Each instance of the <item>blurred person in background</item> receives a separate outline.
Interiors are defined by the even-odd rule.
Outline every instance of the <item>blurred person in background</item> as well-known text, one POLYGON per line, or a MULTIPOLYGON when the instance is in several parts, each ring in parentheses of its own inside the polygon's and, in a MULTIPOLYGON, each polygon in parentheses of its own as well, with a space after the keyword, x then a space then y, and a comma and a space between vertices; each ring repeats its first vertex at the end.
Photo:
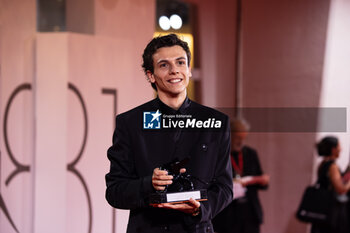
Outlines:
POLYGON ((220 213, 214 220, 214 230, 219 233, 260 233, 260 226, 263 221, 263 213, 258 194, 258 189, 267 189, 269 182, 269 176, 263 173, 258 156, 257 151, 243 144, 248 134, 250 127, 248 123, 243 119, 235 119, 231 121, 231 160, 233 172, 234 198, 233 202, 220 213))
POLYGON ((348 216, 348 212, 347 207, 348 198, 346 194, 350 189, 350 180, 344 183, 340 170, 336 163, 337 158, 338 159, 341 149, 340 145, 337 138, 332 136, 329 136, 324 138, 316 145, 317 149, 318 155, 324 157, 318 168, 318 180, 321 188, 330 189, 335 195, 336 199, 333 203, 331 214, 331 220, 326 223, 316 223, 312 224, 311 233, 342 233, 349 232, 348 216))
MULTIPOLYGON (((347 168, 343 174, 342 180, 343 178, 343 183, 345 183, 349 182, 350 178, 350 163, 347 168)), ((350 195, 350 191, 348 191, 347 194, 348 201, 347 204, 348 222, 350 222, 350 200, 349 202, 350 195)), ((349 225, 347 226, 350 228, 349 225)), ((349 230, 350 233, 350 229, 349 230)))

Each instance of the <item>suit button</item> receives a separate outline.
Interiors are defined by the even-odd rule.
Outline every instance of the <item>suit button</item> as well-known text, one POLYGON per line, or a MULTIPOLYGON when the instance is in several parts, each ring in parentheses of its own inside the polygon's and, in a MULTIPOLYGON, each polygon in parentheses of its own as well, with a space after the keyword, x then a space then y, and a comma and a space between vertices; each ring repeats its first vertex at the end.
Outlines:
POLYGON ((210 227, 208 226, 206 230, 206 232, 210 232, 210 227))
POLYGON ((167 230, 168 232, 169 228, 168 226, 164 226, 163 228, 166 232, 167 230))
POLYGON ((203 151, 207 151, 208 147, 206 144, 202 144, 202 149, 203 151))

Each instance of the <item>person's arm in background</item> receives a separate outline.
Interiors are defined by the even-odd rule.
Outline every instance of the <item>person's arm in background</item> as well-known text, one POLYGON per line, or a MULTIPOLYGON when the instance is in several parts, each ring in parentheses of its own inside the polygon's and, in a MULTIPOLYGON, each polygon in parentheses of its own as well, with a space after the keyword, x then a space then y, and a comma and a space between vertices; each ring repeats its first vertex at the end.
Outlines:
POLYGON ((252 161, 250 161, 254 167, 255 172, 256 170, 256 175, 252 176, 245 180, 244 177, 241 181, 241 184, 244 186, 254 186, 255 188, 262 189, 267 189, 268 187, 269 182, 270 178, 269 175, 264 174, 262 170, 257 152, 254 150, 252 150, 252 161))
POLYGON ((269 183, 269 175, 264 174, 259 176, 254 176, 248 181, 242 184, 245 186, 254 185, 267 186, 269 183))
POLYGON ((348 180, 345 184, 342 179, 341 174, 337 165, 335 164, 337 163, 332 163, 329 169, 329 175, 330 179, 335 191, 339 194, 343 194, 349 191, 350 189, 350 180, 348 180))

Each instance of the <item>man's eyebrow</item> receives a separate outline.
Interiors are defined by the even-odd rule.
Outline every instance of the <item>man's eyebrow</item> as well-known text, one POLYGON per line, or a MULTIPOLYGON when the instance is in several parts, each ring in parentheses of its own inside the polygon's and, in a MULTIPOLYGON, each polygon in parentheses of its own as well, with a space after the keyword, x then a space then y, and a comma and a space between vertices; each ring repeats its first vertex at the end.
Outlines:
MULTIPOLYGON (((157 61, 156 65, 157 64, 164 62, 168 62, 170 60, 166 59, 162 59, 158 61, 157 61)), ((182 59, 187 60, 185 59, 187 58, 182 56, 175 59, 176 60, 184 60, 182 59)))
POLYGON ((185 59, 186 61, 186 57, 180 57, 175 60, 178 60, 185 59))
POLYGON ((168 62, 168 60, 166 59, 162 59, 160 60, 159 61, 158 59, 157 64, 164 62, 168 62))

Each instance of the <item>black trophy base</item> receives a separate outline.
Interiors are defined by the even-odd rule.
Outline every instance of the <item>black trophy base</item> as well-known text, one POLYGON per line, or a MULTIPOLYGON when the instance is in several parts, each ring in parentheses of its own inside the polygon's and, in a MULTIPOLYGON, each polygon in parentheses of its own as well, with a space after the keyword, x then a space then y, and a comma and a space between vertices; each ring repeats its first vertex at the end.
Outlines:
POLYGON ((201 190, 197 190, 178 192, 174 192, 170 193, 164 192, 155 193, 150 195, 150 205, 155 205, 165 203, 181 203, 188 202, 191 198, 198 201, 206 201, 207 199, 207 190, 203 189, 201 190))

